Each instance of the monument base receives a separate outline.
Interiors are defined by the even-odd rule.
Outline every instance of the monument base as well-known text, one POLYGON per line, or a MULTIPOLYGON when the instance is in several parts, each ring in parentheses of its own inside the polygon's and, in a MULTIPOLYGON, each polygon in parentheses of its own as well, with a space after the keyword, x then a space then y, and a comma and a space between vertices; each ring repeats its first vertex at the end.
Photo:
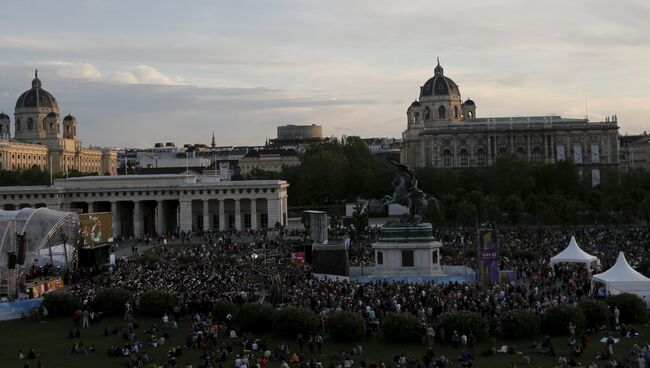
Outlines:
POLYGON ((410 225, 398 223, 390 223, 381 228, 378 241, 372 245, 375 255, 375 265, 372 277, 434 277, 444 275, 440 263, 440 250, 442 243, 434 239, 432 233, 432 227, 430 223, 423 223, 415 225, 410 225))

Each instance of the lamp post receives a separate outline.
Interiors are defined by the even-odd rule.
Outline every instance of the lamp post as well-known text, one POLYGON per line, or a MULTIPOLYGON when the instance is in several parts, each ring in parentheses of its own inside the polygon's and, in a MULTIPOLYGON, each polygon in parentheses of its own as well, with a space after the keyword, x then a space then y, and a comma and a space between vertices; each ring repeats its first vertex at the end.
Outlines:
POLYGON ((256 259, 260 256, 256 253, 252 253, 251 257, 252 261, 252 267, 254 271, 254 269, 256 259))

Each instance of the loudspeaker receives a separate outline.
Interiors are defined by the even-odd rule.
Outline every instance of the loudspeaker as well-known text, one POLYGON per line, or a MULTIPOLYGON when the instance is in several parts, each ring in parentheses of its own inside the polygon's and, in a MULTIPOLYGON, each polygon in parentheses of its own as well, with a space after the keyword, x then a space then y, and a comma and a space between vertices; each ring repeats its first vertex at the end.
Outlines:
POLYGON ((16 263, 20 265, 23 265, 25 261, 26 255, 26 238, 25 234, 20 234, 16 233, 16 254, 17 252, 16 259, 16 263))
POLYGON ((12 270, 15 269, 16 263, 16 259, 17 257, 15 253, 13 252, 9 252, 8 255, 8 269, 12 270))

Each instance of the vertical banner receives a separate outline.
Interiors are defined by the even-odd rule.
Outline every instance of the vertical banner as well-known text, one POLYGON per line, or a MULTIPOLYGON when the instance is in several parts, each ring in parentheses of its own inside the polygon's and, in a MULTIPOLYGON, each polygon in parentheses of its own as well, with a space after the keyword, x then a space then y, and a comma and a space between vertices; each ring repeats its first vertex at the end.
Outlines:
POLYGON ((220 180, 228 180, 229 178, 229 162, 220 162, 219 165, 219 172, 220 180))
POLYGON ((498 242, 497 231, 493 229, 480 229, 478 232, 478 248, 479 270, 479 277, 482 282, 488 284, 492 284, 499 281, 498 242))
POLYGON ((591 175, 592 173, 592 187, 596 187, 596 186, 600 185, 601 181, 600 174, 600 170, 598 169, 593 169, 591 175))
POLYGON ((573 149, 573 161, 577 164, 581 164, 583 163, 582 148, 580 144, 574 144, 573 149))
POLYGON ((565 152, 564 145, 562 144, 557 144, 556 147, 556 161, 564 161, 565 159, 565 152))
POLYGON ((600 163, 600 154, 599 145, 597 144, 591 144, 591 162, 594 163, 600 163))

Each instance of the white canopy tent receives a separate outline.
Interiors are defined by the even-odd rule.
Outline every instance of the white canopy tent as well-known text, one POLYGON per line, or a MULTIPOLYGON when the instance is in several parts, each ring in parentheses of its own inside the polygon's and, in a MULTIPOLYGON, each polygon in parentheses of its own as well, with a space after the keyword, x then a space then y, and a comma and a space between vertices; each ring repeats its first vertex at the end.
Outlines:
POLYGON ((550 264, 553 265, 557 263, 584 263, 588 270, 591 271, 593 263, 600 264, 598 258, 594 256, 587 253, 580 248, 577 243, 573 235, 570 240, 569 245, 561 252, 555 256, 550 259, 550 264))
POLYGON ((650 304, 650 278, 646 277, 631 267, 626 260, 623 252, 619 252, 616 263, 609 269, 605 272, 594 275, 592 280, 605 284, 609 294, 617 294, 625 292, 635 294, 645 300, 647 306, 650 304))

